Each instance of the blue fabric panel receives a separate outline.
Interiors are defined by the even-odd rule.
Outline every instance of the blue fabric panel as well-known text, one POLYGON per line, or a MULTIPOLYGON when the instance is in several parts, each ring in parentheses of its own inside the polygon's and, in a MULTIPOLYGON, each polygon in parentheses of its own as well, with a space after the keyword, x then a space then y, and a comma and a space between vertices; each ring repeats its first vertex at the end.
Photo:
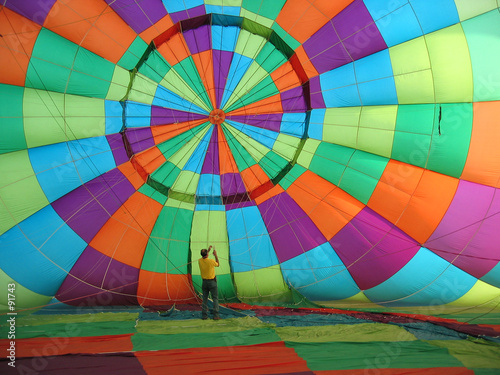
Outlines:
POLYGON ((123 126, 123 108, 120 102, 105 100, 105 113, 106 119, 105 130, 105 134, 112 134, 119 133, 123 126))
POLYGON ((0 268, 14 280, 25 287, 39 294, 50 296, 54 296, 65 278, 87 245, 84 241, 69 228, 49 205, 42 209, 5 233, 0 238, 0 268), (65 244, 64 251, 61 251, 61 244, 65 244))
POLYGON ((359 94, 361 98, 362 105, 384 105, 397 104, 398 102, 397 95, 394 78, 389 76, 388 78, 380 79, 372 81, 360 83, 358 86, 359 94))
POLYGON ((214 196, 221 197, 220 175, 206 174, 201 174, 196 194, 198 196, 214 196))
POLYGON ((173 13, 193 8, 204 4, 203 0, 184 0, 180 1, 162 0, 164 5, 168 12, 169 13, 173 13))
MULTIPOLYGON (((423 31, 415 14, 413 9, 410 4, 406 4, 392 13, 391 13, 377 20, 376 24, 388 47, 391 47, 423 35, 423 31)), ((372 0, 378 3, 382 3, 380 1, 372 0)))
POLYGON ((320 83, 326 107, 334 107, 357 106, 361 105, 359 95, 356 84, 356 80, 353 63, 351 63, 320 75, 320 83))
POLYGON ((356 78, 358 83, 370 81, 383 78, 393 77, 393 71, 389 51, 390 50, 386 49, 358 60, 354 64, 356 78))
POLYGON ((206 110, 202 109, 196 105, 182 98, 176 94, 168 90, 161 86, 158 86, 155 96, 152 104, 156 106, 173 109, 191 112, 201 114, 209 114, 206 110))
POLYGON ((217 50, 233 52, 236 46, 237 41, 239 34, 240 29, 236 27, 232 26, 225 26, 213 25, 211 29, 212 33, 212 48, 217 50))
POLYGON ((206 133, 202 140, 198 143, 196 148, 191 155, 189 159, 183 169, 183 170, 187 170, 192 171, 199 174, 201 171, 207 150, 214 126, 212 125, 210 130, 206 133))
POLYGON ((323 132, 323 128, 324 120, 326 109, 312 109, 311 113, 308 130, 308 134, 309 138, 317 139, 318 140, 322 140, 323 132))
POLYGON ((413 306, 428 305, 430 301, 435 301, 436 305, 444 304, 452 302, 461 297, 470 290, 477 280, 476 278, 461 270, 427 249, 422 247, 412 259, 394 275, 390 278, 377 286, 365 291, 365 295, 372 301, 387 306, 413 306))
POLYGON ((295 136, 301 138, 304 133, 305 129, 306 113, 284 113, 282 117, 282 122, 280 128, 280 132, 284 134, 295 136))
POLYGON ((225 211, 225 207, 224 205, 220 205, 202 204, 197 204, 195 208, 195 211, 225 211))
POLYGON ((38 180, 48 200, 52 202, 85 183, 106 172, 116 167, 114 159, 109 145, 105 137, 103 136, 50 145, 46 146, 29 149, 28 151, 30 159, 38 180))
POLYGON ((226 85, 220 107, 223 108, 226 103, 246 72, 253 61, 254 60, 250 58, 236 53, 234 53, 230 68, 226 85))
POLYGON ((127 102, 125 108, 125 123, 127 127, 149 127, 151 123, 151 106, 145 104, 133 102, 127 102))
POLYGON ((357 85, 353 85, 349 86, 343 87, 336 89, 327 91, 323 91, 323 96, 325 104, 327 108, 339 107, 343 107, 360 106, 361 102, 359 94, 357 85))
POLYGON ((270 238, 259 211, 257 207, 253 206, 228 211, 226 217, 230 247, 231 265, 233 272, 244 272, 269 267, 278 264, 278 260, 271 242, 270 238))
POLYGON ((480 278, 481 280, 486 282, 498 288, 500 288, 500 261, 496 266, 491 269, 487 274, 480 278))
POLYGON ((252 126, 233 121, 226 121, 235 128, 262 144, 270 149, 272 149, 277 138, 279 134, 270 130, 265 129, 252 126))
POLYGON ((454 0, 435 0, 431 1, 427 0, 410 0, 410 3, 416 14, 425 35, 426 34, 460 22, 458 12, 454 0))
POLYGON ((282 263, 281 265, 282 271, 285 281, 291 285, 307 298, 313 301, 323 301, 347 298, 357 294, 360 290, 344 265, 329 243, 327 242, 321 245, 282 263))
POLYGON ((219 6, 205 4, 206 13, 208 14, 211 13, 215 13, 222 14, 238 16, 240 15, 241 7, 233 6, 219 6))

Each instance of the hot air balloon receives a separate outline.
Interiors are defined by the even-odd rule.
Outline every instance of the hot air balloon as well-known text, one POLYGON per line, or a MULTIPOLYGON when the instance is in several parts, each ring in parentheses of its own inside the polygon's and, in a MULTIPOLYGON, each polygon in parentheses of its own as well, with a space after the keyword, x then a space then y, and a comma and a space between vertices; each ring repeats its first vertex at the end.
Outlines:
POLYGON ((217 276, 220 303, 254 306, 293 306, 297 301, 324 308, 350 308, 432 313, 456 310, 497 311, 500 299, 500 51, 500 14, 497 1, 441 0, 437 1, 315 0, 183 0, 86 0, 5 0, 0 6, 0 282, 4 290, 15 285, 15 296, 6 292, 0 296, 2 310, 36 311, 51 306, 138 306, 145 308, 200 305, 201 277, 197 262, 202 247, 216 246, 220 260, 217 276))

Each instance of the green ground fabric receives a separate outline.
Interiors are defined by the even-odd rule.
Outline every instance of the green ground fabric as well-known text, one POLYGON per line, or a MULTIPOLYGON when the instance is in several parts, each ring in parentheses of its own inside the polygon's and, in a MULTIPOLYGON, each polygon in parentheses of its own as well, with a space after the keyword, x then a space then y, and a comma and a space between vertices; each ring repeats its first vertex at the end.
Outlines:
POLYGON ((473 340, 439 340, 427 341, 432 345, 445 348, 456 358, 468 368, 491 368, 493 364, 497 369, 500 369, 500 346, 484 340, 475 339, 473 340))

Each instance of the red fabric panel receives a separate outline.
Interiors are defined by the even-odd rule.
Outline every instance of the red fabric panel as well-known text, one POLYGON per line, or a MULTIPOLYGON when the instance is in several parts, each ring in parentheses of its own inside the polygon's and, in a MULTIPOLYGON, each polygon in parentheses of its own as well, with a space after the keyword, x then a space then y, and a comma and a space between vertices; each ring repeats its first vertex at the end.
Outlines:
POLYGON ((310 371, 307 367, 306 361, 299 357, 292 348, 287 348, 283 342, 270 343, 246 346, 241 346, 210 348, 204 348, 139 352, 134 353, 149 375, 180 374, 193 374, 197 373, 210 374, 236 374, 240 375, 257 374, 283 374, 310 371))

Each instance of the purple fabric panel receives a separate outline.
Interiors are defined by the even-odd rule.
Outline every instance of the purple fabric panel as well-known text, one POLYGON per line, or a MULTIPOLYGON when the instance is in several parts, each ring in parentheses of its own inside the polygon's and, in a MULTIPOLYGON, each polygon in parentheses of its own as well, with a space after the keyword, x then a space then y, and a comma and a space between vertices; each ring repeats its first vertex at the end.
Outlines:
POLYGON ((151 106, 151 124, 152 126, 172 124, 175 123, 195 120, 207 118, 207 115, 200 114, 196 113, 188 112, 161 107, 155 106, 151 106))
POLYGON ((326 242, 326 239, 308 216, 285 191, 267 200, 258 206, 259 209, 269 233, 279 261, 281 263, 316 247, 326 242))
POLYGON ((211 49, 211 30, 208 24, 195 29, 189 30, 183 33, 184 38, 191 54, 193 54, 205 51, 211 49))
POLYGON ((246 194, 247 192, 246 188, 240 174, 236 173, 227 173, 221 175, 221 188, 223 196, 231 196, 239 194, 246 194))
POLYGON ((329 241, 333 248, 339 256, 360 289, 365 290, 378 285, 392 276, 402 268, 420 249, 420 245, 414 240, 392 224, 367 207, 365 207, 357 216, 329 241))
POLYGON ((73 305, 88 305, 93 306, 97 305, 101 306, 112 305, 138 305, 136 296, 139 274, 139 269, 130 266, 113 259, 88 246, 81 255, 64 281, 58 291, 56 298, 63 302, 73 305))
POLYGON ((315 57, 310 59, 312 63, 318 72, 320 74, 349 63, 353 61, 343 44, 339 43, 315 57))
POLYGON ((387 46, 374 21, 371 15, 364 4, 363 0, 355 0, 332 20, 334 27, 352 59, 356 60, 386 48, 387 46))
POLYGON ((183 20, 190 18, 192 18, 206 14, 204 5, 199 5, 201 6, 196 7, 183 11, 172 13, 170 13, 170 16, 173 22, 176 23, 183 20))
POLYGON ((112 151, 115 162, 117 166, 123 164, 129 160, 123 141, 122 134, 112 134, 106 136, 108 142, 112 151))
POLYGON ((114 169, 90 181, 52 203, 52 206, 65 222, 84 240, 89 243, 104 224, 123 203, 134 193, 135 189, 122 173, 118 169, 114 169))
POLYGON ((152 147, 155 145, 153 136, 150 127, 146 128, 134 128, 126 129, 125 134, 130 145, 133 153, 136 154, 152 147))
POLYGON ((133 0, 105 0, 116 13, 138 34, 145 30, 167 15, 167 12, 161 1, 155 0, 143 0, 139 1, 133 0))
POLYGON ((201 173, 204 174, 210 174, 219 175, 220 173, 219 163, 218 142, 218 126, 214 126, 208 147, 205 157, 204 162, 201 173))
POLYGON ((466 181, 460 181, 456 194, 450 206, 439 225, 424 246, 451 263, 479 279, 490 271, 500 260, 500 254, 498 250, 500 246, 500 191, 494 188, 466 181))
POLYGON ((318 108, 324 108, 326 107, 322 93, 319 75, 311 78, 309 82, 310 86, 311 105, 313 109, 318 108))
POLYGON ((229 71, 233 54, 232 52, 227 51, 213 50, 214 81, 216 96, 216 102, 217 108, 219 108, 223 96, 227 78, 229 71))
POLYGON ((331 21, 327 23, 306 41, 303 43, 303 47, 310 60, 322 54, 333 46, 340 43, 340 40, 331 22, 331 21))
POLYGON ((257 127, 279 132, 280 130, 282 118, 283 114, 258 114, 256 115, 251 115, 245 116, 241 115, 237 116, 228 116, 227 119, 250 125, 257 127))
POLYGON ((307 111, 307 104, 305 100, 302 85, 297 87, 286 91, 280 94, 282 103, 283 112, 302 112, 307 111))
MULTIPOLYGON (((131 352, 127 352, 99 354, 76 354, 54 355, 53 351, 48 346, 40 349, 43 354, 46 350, 51 353, 49 357, 37 357, 16 358, 16 368, 21 369, 19 372, 14 370, 11 374, 44 374, 61 375, 65 374, 78 375, 98 374, 147 375, 147 374, 138 358, 131 352)), ((47 338, 48 342, 65 343, 66 337, 62 338, 47 338)), ((65 328, 75 329, 76 326, 70 324, 65 328)), ((4 375, 8 375, 8 372, 3 372, 4 375)), ((105 331, 102 335, 106 335, 105 331)), ((83 335, 85 333, 79 332, 83 335)))
POLYGON ((48 14, 51 9, 56 1, 57 0, 27 0, 21 1, 7 1, 2 2, 6 7, 15 12, 27 18, 40 25, 43 25, 48 14))
POLYGON ((248 201, 235 203, 226 205, 226 211, 242 208, 246 207, 255 206, 255 205, 254 201, 250 201, 250 200, 248 201))

